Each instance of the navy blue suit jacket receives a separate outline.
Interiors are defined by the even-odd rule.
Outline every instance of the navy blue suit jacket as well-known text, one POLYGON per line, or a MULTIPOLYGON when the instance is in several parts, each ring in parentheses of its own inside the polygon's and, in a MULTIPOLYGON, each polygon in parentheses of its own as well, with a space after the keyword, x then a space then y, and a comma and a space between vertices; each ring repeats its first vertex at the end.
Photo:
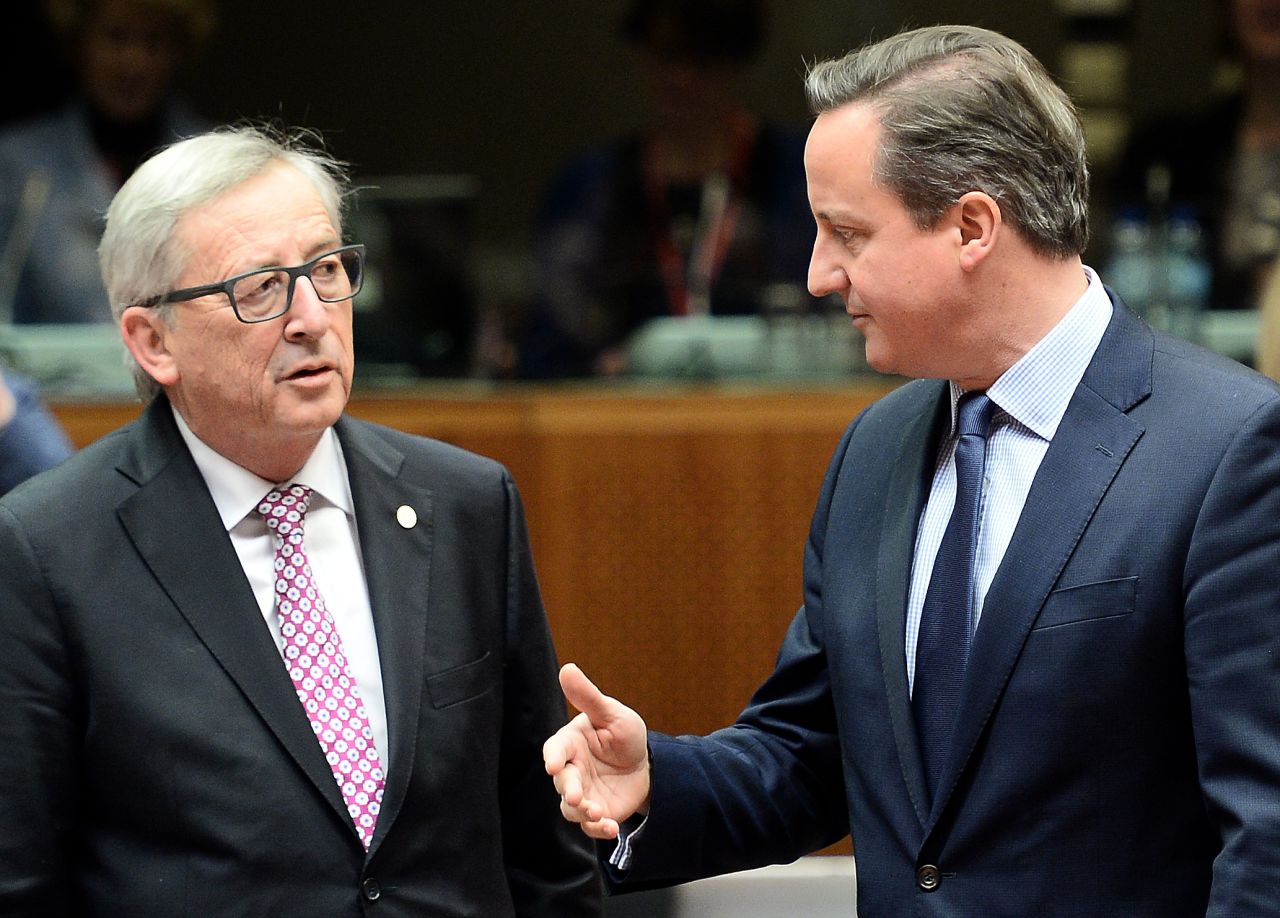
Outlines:
POLYGON ((806 548, 804 598, 771 674, 735 725, 705 738, 652 736, 653 803, 626 882, 652 885, 789 860, 852 832, 857 861, 859 918, 922 916, 1171 918, 1280 915, 1280 393, 1271 382, 1235 364, 1150 330, 1118 303, 1112 320, 1043 460, 1008 550, 987 595, 966 674, 953 748, 932 806, 928 802, 905 673, 904 628, 908 581, 917 524, 948 414, 945 382, 913 381, 867 409, 848 429, 827 472, 806 548), (941 877, 927 892, 918 872, 931 865, 941 877))

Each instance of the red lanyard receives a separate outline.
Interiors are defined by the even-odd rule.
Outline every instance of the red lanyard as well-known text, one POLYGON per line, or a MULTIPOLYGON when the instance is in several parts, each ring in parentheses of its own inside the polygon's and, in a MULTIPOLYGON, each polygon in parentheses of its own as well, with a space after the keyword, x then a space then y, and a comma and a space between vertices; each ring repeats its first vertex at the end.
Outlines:
POLYGON ((674 315, 706 314, 710 308, 710 292, 727 256, 741 211, 741 188, 745 183, 746 173, 755 139, 755 130, 749 119, 739 116, 734 122, 729 172, 710 175, 703 182, 701 200, 687 267, 675 241, 668 191, 669 185, 657 142, 650 142, 645 148, 643 162, 646 188, 658 264, 666 291, 669 311, 674 315))

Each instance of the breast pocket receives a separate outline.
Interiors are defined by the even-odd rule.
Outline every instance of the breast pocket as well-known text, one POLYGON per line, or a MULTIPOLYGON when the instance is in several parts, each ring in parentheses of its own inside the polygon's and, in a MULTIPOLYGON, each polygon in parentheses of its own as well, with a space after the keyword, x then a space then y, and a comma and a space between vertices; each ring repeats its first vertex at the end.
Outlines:
POLYGON ((1127 616, 1134 611, 1138 578, 1133 576, 1064 587, 1051 592, 1034 626, 1033 631, 1043 631, 1048 629, 1127 616))
POLYGON ((438 709, 461 703, 484 694, 492 688, 495 678, 496 659, 487 651, 483 656, 476 660, 427 677, 427 685, 433 707, 438 709))

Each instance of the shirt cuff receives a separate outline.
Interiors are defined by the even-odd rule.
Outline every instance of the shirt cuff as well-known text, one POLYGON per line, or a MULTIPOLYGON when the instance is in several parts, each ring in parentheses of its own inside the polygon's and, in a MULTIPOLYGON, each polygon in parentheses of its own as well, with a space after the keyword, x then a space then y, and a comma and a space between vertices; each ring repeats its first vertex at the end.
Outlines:
POLYGON ((616 847, 608 859, 609 865, 619 871, 624 872, 630 869, 632 858, 632 844, 641 834, 647 819, 647 815, 635 814, 619 826, 619 834, 616 847))

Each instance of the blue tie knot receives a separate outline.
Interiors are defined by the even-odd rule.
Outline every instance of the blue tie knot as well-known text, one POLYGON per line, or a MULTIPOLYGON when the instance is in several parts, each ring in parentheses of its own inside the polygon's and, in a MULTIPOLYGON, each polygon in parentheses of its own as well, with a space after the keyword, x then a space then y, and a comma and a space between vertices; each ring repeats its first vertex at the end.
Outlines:
POLYGON ((979 436, 985 438, 994 412, 994 403, 981 391, 970 391, 960 396, 957 405, 957 436, 979 436))

